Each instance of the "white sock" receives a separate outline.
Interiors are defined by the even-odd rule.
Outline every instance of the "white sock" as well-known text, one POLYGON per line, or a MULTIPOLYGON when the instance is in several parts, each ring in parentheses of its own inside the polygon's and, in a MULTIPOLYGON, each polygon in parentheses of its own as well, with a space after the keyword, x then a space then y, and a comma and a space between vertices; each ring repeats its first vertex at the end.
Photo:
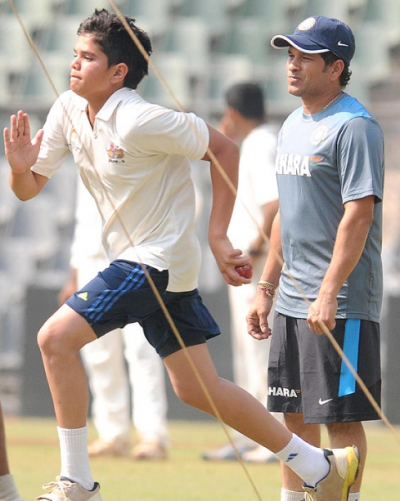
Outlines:
POLYGON ((348 497, 348 501, 360 501, 361 498, 360 493, 361 492, 356 492, 358 493, 350 493, 348 497))
POLYGON ((302 491, 302 492, 287 490, 283 488, 281 490, 281 500, 279 501, 305 501, 305 492, 302 491))
POLYGON ((1 501, 23 501, 19 494, 15 484, 13 476, 11 474, 7 474, 0 477, 0 497, 1 501))
POLYGON ((94 481, 91 474, 89 463, 89 457, 87 447, 87 427, 76 429, 66 429, 57 427, 59 439, 61 455, 61 471, 60 476, 68 479, 79 484, 84 488, 88 490, 92 490, 94 486, 94 481))
POLYGON ((295 472, 308 486, 313 487, 329 473, 330 465, 325 457, 322 449, 312 446, 294 434, 288 445, 281 451, 275 454, 279 460, 283 462, 295 472))

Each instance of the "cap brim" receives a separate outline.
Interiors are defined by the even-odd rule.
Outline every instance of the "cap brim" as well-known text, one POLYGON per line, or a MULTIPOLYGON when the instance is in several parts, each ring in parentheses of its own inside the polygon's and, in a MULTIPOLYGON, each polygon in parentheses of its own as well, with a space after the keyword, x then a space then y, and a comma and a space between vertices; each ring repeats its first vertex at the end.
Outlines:
POLYGON ((272 38, 271 43, 272 47, 278 49, 282 49, 287 47, 292 46, 301 51, 307 53, 320 53, 329 52, 329 49, 325 48, 320 45, 313 42, 310 39, 300 35, 277 35, 272 38))

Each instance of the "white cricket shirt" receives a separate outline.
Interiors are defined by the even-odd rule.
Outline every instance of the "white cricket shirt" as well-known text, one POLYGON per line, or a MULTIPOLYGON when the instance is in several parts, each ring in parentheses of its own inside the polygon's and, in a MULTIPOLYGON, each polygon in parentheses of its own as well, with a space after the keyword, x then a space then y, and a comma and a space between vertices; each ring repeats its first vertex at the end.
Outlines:
POLYGON ((181 113, 148 103, 134 90, 123 88, 113 94, 98 113, 92 129, 86 113, 87 101, 68 90, 58 98, 49 113, 44 128, 44 136, 38 161, 31 170, 50 178, 71 152, 83 181, 95 199, 103 220, 103 244, 110 260, 121 259, 145 263, 160 270, 169 269, 169 291, 178 292, 193 290, 197 285, 197 279, 200 266, 200 249, 194 230, 195 196, 189 159, 197 160, 203 158, 210 140, 206 122, 191 113, 181 113))

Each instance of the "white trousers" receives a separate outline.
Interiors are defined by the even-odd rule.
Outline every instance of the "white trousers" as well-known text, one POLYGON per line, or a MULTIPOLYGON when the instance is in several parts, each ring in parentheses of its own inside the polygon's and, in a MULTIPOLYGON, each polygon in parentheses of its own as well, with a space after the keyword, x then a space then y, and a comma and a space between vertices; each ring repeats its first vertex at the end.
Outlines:
MULTIPOLYGON (((105 441, 111 441, 117 438, 129 438, 132 420, 135 428, 142 439, 151 441, 156 440, 168 446, 167 413, 167 403, 165 385, 165 376, 163 363, 153 347, 147 342, 140 324, 129 324, 125 328, 113 331, 85 346, 81 350, 82 359, 88 375, 89 384, 93 398, 92 405, 92 417, 100 438, 105 441), (131 402, 132 404, 132 419, 131 416, 131 402)), ((78 274, 78 287, 80 288, 97 274, 97 270, 89 275, 90 271, 87 267, 78 274)))

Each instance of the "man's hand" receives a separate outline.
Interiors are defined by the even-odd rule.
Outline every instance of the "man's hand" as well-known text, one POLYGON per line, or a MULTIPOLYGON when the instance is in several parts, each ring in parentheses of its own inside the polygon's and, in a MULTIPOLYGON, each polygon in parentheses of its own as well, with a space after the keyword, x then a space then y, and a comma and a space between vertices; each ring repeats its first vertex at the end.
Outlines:
POLYGON ((324 325, 330 330, 334 329, 336 323, 335 319, 337 311, 338 303, 336 297, 330 297, 326 294, 321 297, 319 295, 316 300, 309 307, 307 320, 310 330, 318 334, 322 334, 324 331, 324 325))
POLYGON ((249 334, 254 338, 258 340, 268 339, 271 336, 272 332, 268 324, 268 317, 271 311, 273 303, 273 298, 266 294, 264 290, 260 289, 257 292, 254 302, 246 318, 247 322, 247 329, 249 334))
POLYGON ((36 163, 38 156, 43 135, 43 131, 41 128, 37 133, 35 137, 31 142, 31 135, 29 119, 28 115, 22 111, 18 111, 17 115, 12 115, 10 119, 10 128, 4 128, 4 138, 5 152, 7 159, 14 174, 22 174, 26 172, 36 163))

